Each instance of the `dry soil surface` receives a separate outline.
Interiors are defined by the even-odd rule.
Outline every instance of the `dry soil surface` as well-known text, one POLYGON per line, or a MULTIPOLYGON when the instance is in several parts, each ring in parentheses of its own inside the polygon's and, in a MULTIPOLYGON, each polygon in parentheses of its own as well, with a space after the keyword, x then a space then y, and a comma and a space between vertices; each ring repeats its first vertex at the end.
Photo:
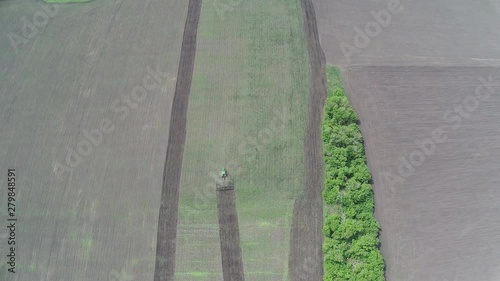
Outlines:
POLYGON ((167 155, 165 163, 165 170, 163 174, 163 181, 161 199, 160 214, 158 218, 158 237, 156 249, 156 259, 155 280, 161 281, 166 280, 174 280, 175 268, 175 241, 177 234, 177 219, 179 204, 179 187, 181 175, 182 159, 182 154, 184 151, 184 143, 186 139, 186 117, 189 98, 189 94, 191 90, 191 81, 193 77, 194 62, 196 51, 196 35, 198 28, 198 22, 200 18, 201 4, 201 0, 190 0, 189 2, 187 15, 183 38, 177 83, 175 87, 175 92, 170 121, 170 130, 167 148, 167 155))
POLYGON ((328 62, 342 67, 349 97, 360 117, 369 165, 373 174, 377 219, 382 223, 381 247, 386 263, 387 281, 456 280, 498 280, 500 273, 500 218, 500 178, 497 172, 500 161, 500 90, 498 82, 500 78, 500 33, 496 27, 500 22, 500 1, 494 0, 477 2, 461 1, 401 1, 397 13, 392 13, 389 23, 376 35, 369 38, 368 44, 358 44, 359 51, 349 58, 342 52, 341 45, 356 46, 357 29, 364 30, 368 23, 373 28, 376 14, 383 10, 389 11, 389 1, 337 1, 313 0, 317 13, 320 38, 328 62), (440 140, 441 129, 446 136, 445 142, 427 144, 427 153, 418 149, 422 141, 431 138, 434 130, 436 139, 440 140), (480 78, 487 80, 490 75, 496 86, 486 87, 480 78))
POLYGON ((234 188, 230 189, 217 191, 217 201, 219 229, 220 243, 224 281, 244 281, 244 269, 242 259, 242 253, 240 243, 238 217, 236 207, 236 196, 234 188))
POLYGON ((322 280, 323 272, 323 255, 322 250, 323 234, 322 230, 323 224, 323 201, 322 197, 324 170, 323 168, 321 130, 323 108, 327 93, 324 55, 319 43, 314 7, 310 0, 301 0, 304 18, 304 30, 307 42, 311 72, 311 83, 309 107, 309 119, 305 134, 304 152, 305 168, 304 196, 296 200, 294 207, 290 241, 289 275, 291 280, 322 280))
POLYGON ((370 1, 354 0, 340 0, 336 1, 324 0, 312 0, 315 6, 321 43, 325 53, 327 62, 336 65, 416 65, 471 65, 500 66, 500 30, 496 27, 500 25, 500 0, 484 0, 479 3, 465 0, 420 1, 408 0, 378 0, 370 1), (355 47, 355 40, 357 35, 356 28, 366 32, 367 23, 374 33, 369 38, 367 46, 360 38, 360 52, 353 55, 349 61, 340 47, 342 43, 355 47), (380 32, 369 22, 377 22, 374 14, 378 14, 382 11, 389 12, 390 20, 381 21, 386 26, 380 26, 380 32), (389 8, 390 3, 399 3, 395 8, 389 8))
POLYGON ((186 132, 186 121, 188 104, 195 60, 197 31, 201 8, 202 0, 189 0, 187 16, 185 26, 178 72, 178 76, 172 108, 170 123, 170 129, 162 188, 160 212, 158 224, 157 255, 156 260, 155 281, 174 280, 175 268, 175 257, 177 229, 179 192, 182 162, 186 132))
MULTIPOLYGON (((80 280, 84 281, 107 280, 153 280, 158 216, 171 108, 188 2, 182 1, 141 1, 127 0, 95 1, 83 4, 60 5, 54 13, 44 25, 40 16, 36 34, 26 33, 29 39, 14 52, 7 36, 12 33, 22 36, 24 16, 29 22, 43 11, 40 1, 0 1, 0 132, 0 169, 3 175, 0 184, 6 186, 6 172, 8 168, 16 168, 18 185, 16 203, 17 224, 16 274, 6 273, 7 227, 0 228, 0 280, 80 280), (132 96, 132 90, 146 82, 149 86, 146 94, 137 88, 138 102, 132 96), (113 127, 113 131, 99 135, 96 130, 101 128, 104 120, 107 128, 113 127), (93 132, 91 146, 86 131, 93 132), (152 74, 158 66, 161 76, 152 74), (73 150, 68 163, 68 149, 73 150)), ((5 222, 7 189, 0 188, 1 207, 0 218, 5 222)))
POLYGON ((360 117, 368 159, 374 180, 376 207, 376 215, 382 226, 381 239, 382 251, 386 260, 388 280, 486 280, 491 281, 498 280, 498 263, 500 259, 500 209, 500 176, 498 172, 500 159, 500 68, 430 67, 393 67, 371 66, 367 67, 350 67, 345 70, 345 82, 353 104, 360 117), (490 75, 495 82, 490 91, 479 79, 487 79, 490 75))

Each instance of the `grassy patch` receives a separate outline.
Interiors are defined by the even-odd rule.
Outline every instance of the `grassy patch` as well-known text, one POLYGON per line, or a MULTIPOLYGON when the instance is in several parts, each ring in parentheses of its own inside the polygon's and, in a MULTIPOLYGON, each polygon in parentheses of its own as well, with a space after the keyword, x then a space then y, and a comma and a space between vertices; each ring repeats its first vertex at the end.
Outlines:
POLYGON ((203 4, 199 26, 195 68, 189 103, 187 126, 187 136, 184 153, 180 194, 178 249, 177 274, 179 281, 191 280, 181 274, 194 271, 211 272, 216 280, 221 273, 220 259, 216 260, 213 254, 220 252, 215 191, 215 182, 222 167, 226 167, 236 185, 237 203, 243 261, 247 280, 285 280, 288 262, 289 236, 294 201, 303 190, 304 160, 304 132, 307 124, 310 81, 310 73, 306 43, 304 37, 300 1, 262 0, 243 1, 233 9, 222 12, 218 7, 220 1, 206 0, 203 4), (190 246, 194 242, 198 243, 196 249, 190 246), (200 227, 193 229, 194 224, 200 227))
POLYGON ((89 233, 82 239, 81 244, 82 249, 84 257, 84 258, 82 259, 87 260, 89 259, 93 248, 94 242, 94 241, 91 234, 89 233))
POLYGON ((348 281, 361 280, 380 281, 385 280, 384 273, 384 261, 379 249, 379 240, 378 236, 380 227, 374 216, 374 203, 373 192, 370 184, 371 176, 366 163, 363 141, 359 128, 357 115, 350 105, 343 88, 340 70, 333 67, 328 67, 328 96, 326 102, 322 137, 324 145, 324 157, 326 174, 324 194, 324 198, 328 209, 324 227, 325 241, 323 247, 325 255, 325 275, 324 280, 333 281, 348 281))

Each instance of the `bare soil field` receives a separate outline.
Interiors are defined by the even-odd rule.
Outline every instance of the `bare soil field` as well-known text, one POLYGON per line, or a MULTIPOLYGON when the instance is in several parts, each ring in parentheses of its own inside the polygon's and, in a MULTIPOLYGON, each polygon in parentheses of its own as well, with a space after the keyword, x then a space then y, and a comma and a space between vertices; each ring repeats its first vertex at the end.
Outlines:
MULTIPOLYGON (((497 170, 500 159, 499 144, 498 86, 488 99, 481 101, 474 91, 481 85, 480 93, 487 94, 489 90, 479 78, 488 80, 489 74, 495 82, 500 78, 498 68, 490 68, 500 66, 500 33, 494 26, 499 26, 500 2, 496 0, 474 3, 467 1, 392 1, 367 1, 335 1, 313 0, 317 13, 320 38, 328 63, 343 67, 347 93, 360 118, 369 164, 373 175, 377 218, 381 223, 382 252, 386 261, 387 281, 454 280, 497 280, 500 243, 497 203, 500 199, 497 170), (446 131, 447 140, 437 144, 434 152, 418 152, 423 140, 432 136, 434 130, 439 141, 440 128, 446 131), (425 161, 419 164, 420 153, 424 153, 425 161), (354 53, 350 54, 346 46, 355 47, 354 53), (410 161, 411 155, 419 166, 415 167, 410 161)), ((433 149, 433 144, 427 144, 428 149, 433 149)))
MULTIPOLYGON (((24 33, 30 37, 14 51, 8 37, 11 32, 23 37, 23 17, 30 21, 43 10, 38 1, 7 1, 0 1, 0 130, 0 170, 5 174, 8 168, 16 168, 18 184, 16 206, 18 220, 16 274, 6 273, 7 228, 0 229, 0 280, 83 280, 153 280, 158 219, 163 170, 166 154, 170 116, 188 1, 95 1, 84 4, 61 5, 45 24, 39 21, 36 33, 24 33), (146 94, 139 86, 147 88, 146 94)), ((6 188, 0 188, 0 219, 6 220, 6 188)), ((2 176, 0 182, 5 187, 7 177, 2 176)))
POLYGON ((463 0, 420 1, 406 0, 391 1, 387 0, 361 1, 341 0, 337 1, 323 0, 312 0, 316 9, 321 43, 325 53, 327 62, 334 65, 453 65, 500 66, 500 31, 495 27, 500 25, 500 0, 486 0, 479 3, 463 0), (341 48, 342 43, 355 47, 359 47, 360 52, 355 54, 348 60, 341 48), (373 16, 381 13, 381 11, 389 12, 390 20, 384 20, 385 16, 373 16), (366 44, 361 36, 357 36, 356 28, 362 31, 367 37, 366 44), (380 22, 384 25, 379 25, 380 31, 370 22, 380 22), (390 3, 399 3, 390 9, 390 3), (367 25, 372 32, 366 32, 367 25), (358 38, 358 44, 354 41, 358 38))
POLYGON ((497 172, 500 161, 500 72, 499 68, 473 67, 406 67, 360 66, 346 68, 344 75, 347 90, 354 108, 358 112, 364 137, 369 165, 373 175, 377 218, 382 225, 381 244, 387 268, 387 280, 450 280, 497 280, 500 243, 499 203, 500 199, 500 176, 497 172), (493 84, 483 83, 481 79, 487 80, 492 76, 493 84))

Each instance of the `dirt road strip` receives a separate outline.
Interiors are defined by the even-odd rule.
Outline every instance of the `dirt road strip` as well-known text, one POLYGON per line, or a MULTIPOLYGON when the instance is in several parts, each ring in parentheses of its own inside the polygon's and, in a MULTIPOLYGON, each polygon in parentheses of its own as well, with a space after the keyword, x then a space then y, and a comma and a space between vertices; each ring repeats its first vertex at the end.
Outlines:
POLYGON ((304 196, 295 202, 290 240, 289 274, 291 281, 299 280, 316 281, 322 280, 323 272, 323 255, 322 250, 323 236, 322 232, 323 222, 323 201, 322 196, 324 172, 323 168, 322 151, 321 128, 323 108, 327 93, 325 58, 319 40, 314 8, 311 0, 301 0, 304 18, 304 30, 307 42, 312 79, 309 109, 309 119, 305 134, 304 152, 305 168, 304 196))
POLYGON ((178 210, 179 190, 183 153, 186 134, 186 120, 188 103, 193 73, 196 48, 196 37, 201 8, 201 0, 190 0, 183 38, 182 47, 177 79, 175 94, 173 102, 169 136, 163 180, 162 189, 160 213, 159 214, 155 274, 154 281, 174 280, 176 239, 177 231, 178 210))

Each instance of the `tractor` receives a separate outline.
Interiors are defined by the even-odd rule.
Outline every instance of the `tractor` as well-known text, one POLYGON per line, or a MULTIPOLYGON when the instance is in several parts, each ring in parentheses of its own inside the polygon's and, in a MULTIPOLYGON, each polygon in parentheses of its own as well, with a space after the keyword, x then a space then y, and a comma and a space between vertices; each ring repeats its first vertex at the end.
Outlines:
POLYGON ((225 180, 226 180, 229 175, 226 169, 224 168, 222 168, 221 175, 222 179, 225 180))

